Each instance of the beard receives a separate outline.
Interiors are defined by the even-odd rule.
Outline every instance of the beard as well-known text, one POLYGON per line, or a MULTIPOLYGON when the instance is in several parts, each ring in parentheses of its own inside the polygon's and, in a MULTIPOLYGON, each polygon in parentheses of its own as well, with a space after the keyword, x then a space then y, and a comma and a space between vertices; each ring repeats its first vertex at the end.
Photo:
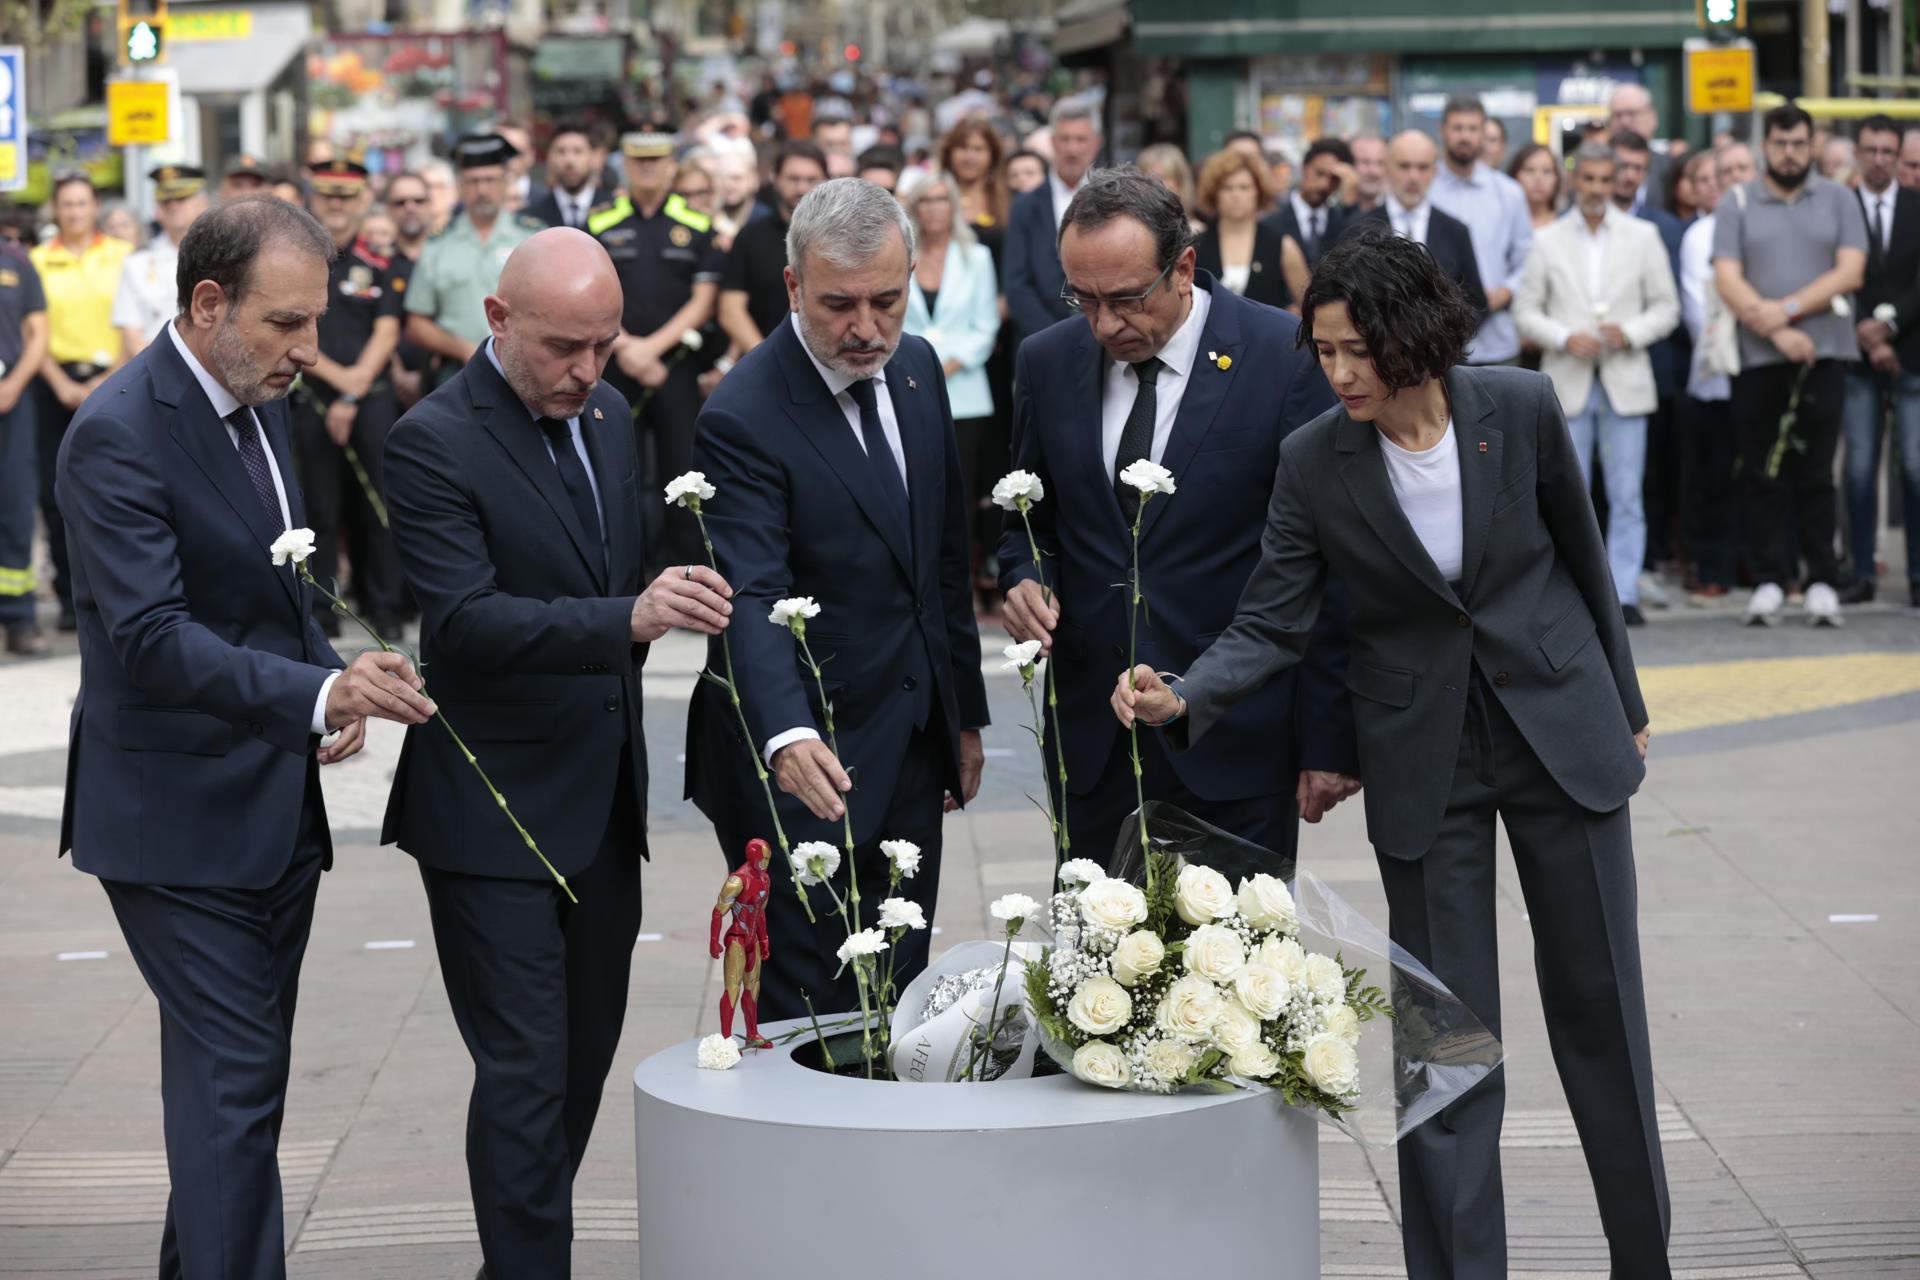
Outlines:
POLYGON ((282 369, 263 368, 227 317, 216 331, 208 353, 213 372, 242 405, 257 406, 284 397, 291 388, 291 377, 299 372, 297 365, 282 369), (268 380, 276 375, 289 377, 287 386, 276 388, 268 380))
POLYGON ((511 388, 536 415, 563 420, 578 415, 597 382, 581 386, 570 385, 570 381, 555 387, 543 387, 519 355, 516 343, 495 339, 495 349, 504 375, 511 388))
POLYGON ((1482 158, 1482 148, 1464 145, 1448 148, 1448 159, 1455 165, 1462 167, 1472 166, 1482 158))
POLYGON ((832 338, 813 329, 803 308, 796 313, 803 343, 818 361, 841 376, 857 379, 869 377, 885 365, 897 348, 899 336, 896 332, 892 340, 876 344, 841 345, 832 338), (850 362, 848 356, 879 354, 880 358, 869 364, 850 362))
POLYGON ((1812 170, 1811 164, 1796 171, 1780 169, 1769 163, 1766 167, 1766 173, 1769 179, 1784 190, 1792 191, 1798 188, 1805 182, 1812 170))

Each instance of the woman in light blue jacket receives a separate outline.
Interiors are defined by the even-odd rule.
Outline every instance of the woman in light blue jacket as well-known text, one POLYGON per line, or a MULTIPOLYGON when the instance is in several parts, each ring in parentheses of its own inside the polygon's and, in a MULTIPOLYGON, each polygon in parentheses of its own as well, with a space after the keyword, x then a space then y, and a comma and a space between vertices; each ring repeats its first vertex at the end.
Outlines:
POLYGON ((997 521, 992 520, 991 486, 1008 464, 1006 456, 990 458, 994 404, 985 367, 993 350, 1001 323, 998 278, 989 249, 980 244, 971 226, 959 216, 961 192, 951 176, 936 170, 907 185, 900 197, 915 228, 917 260, 910 291, 904 331, 927 339, 943 363, 966 492, 975 515, 971 525, 974 575, 997 539, 997 521))

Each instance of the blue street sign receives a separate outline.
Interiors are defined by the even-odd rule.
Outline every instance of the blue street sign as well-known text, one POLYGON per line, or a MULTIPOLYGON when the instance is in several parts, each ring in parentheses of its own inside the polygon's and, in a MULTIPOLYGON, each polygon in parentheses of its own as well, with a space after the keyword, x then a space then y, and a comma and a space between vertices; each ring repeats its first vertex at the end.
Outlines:
POLYGON ((27 143, 27 111, 24 78, 25 56, 21 46, 0 46, 0 191, 17 191, 26 187, 28 166, 27 143))

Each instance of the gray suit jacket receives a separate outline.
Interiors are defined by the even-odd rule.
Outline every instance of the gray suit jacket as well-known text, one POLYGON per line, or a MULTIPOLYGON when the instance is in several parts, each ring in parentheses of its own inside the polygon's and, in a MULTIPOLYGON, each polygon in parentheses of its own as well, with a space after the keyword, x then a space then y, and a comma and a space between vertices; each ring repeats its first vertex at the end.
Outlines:
POLYGON ((1632 738, 1648 721, 1597 523, 1552 384, 1541 374, 1515 369, 1457 367, 1446 378, 1461 458, 1464 570, 1458 593, 1442 576, 1415 534, 1393 493, 1375 428, 1335 408, 1289 436, 1282 445, 1259 563, 1241 597, 1233 623, 1184 675, 1188 715, 1167 727, 1168 745, 1179 751, 1209 731, 1231 705, 1301 658, 1308 644, 1329 570, 1346 582, 1351 597, 1349 683, 1353 698, 1370 840, 1389 857, 1418 858, 1431 845, 1449 799, 1475 664, 1545 766, 1574 802, 1597 813, 1615 810, 1632 795, 1645 773, 1632 738))

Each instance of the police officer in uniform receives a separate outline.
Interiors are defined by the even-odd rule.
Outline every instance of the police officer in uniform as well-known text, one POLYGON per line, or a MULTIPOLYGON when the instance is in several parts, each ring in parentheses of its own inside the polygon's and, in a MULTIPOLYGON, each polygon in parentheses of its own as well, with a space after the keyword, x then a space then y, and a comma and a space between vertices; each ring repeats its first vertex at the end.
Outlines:
POLYGON ((178 243, 194 220, 208 207, 204 170, 183 165, 162 165, 148 173, 154 187, 159 231, 146 245, 131 252, 125 260, 111 315, 113 323, 121 332, 127 359, 138 354, 179 311, 176 275, 178 243))
MULTIPOLYGON (((652 459, 651 490, 686 470, 691 462, 694 422, 699 410, 698 366, 682 339, 690 331, 697 332, 713 318, 725 259, 713 242, 712 221, 671 192, 676 173, 673 125, 657 120, 621 139, 628 194, 589 219, 589 228, 611 256, 624 292, 623 328, 605 377, 634 407, 640 457, 652 459)), ((659 536, 647 539, 662 565, 701 562, 705 553, 690 512, 651 503, 646 509, 665 521, 659 536)))
POLYGON ((507 213, 508 163, 517 153, 515 147, 496 133, 463 136, 454 146, 453 156, 463 208, 424 248, 405 289, 405 337, 441 360, 447 375, 463 366, 489 335, 483 300, 493 292, 511 250, 546 226, 537 217, 507 213))
POLYGON ((405 335, 404 292, 430 235, 431 191, 424 177, 414 170, 404 170, 389 176, 385 193, 386 208, 396 227, 396 239, 389 266, 392 288, 402 303, 402 334, 391 368, 398 406, 403 412, 417 402, 434 383, 429 370, 435 359, 405 335))
MULTIPOLYGON (((365 619, 389 641, 397 637, 409 601, 394 545, 385 524, 382 467, 386 436, 399 414, 387 366, 399 340, 402 310, 388 259, 373 252, 358 234, 371 197, 366 167, 340 158, 309 172, 313 214, 334 238, 337 251, 330 268, 329 307, 318 323, 319 358, 291 399, 296 459, 316 541, 311 566, 322 583, 337 571, 339 545, 344 535, 352 568, 353 592, 365 619)), ((328 635, 338 634, 338 620, 322 600, 315 603, 315 615, 328 635)))
POLYGON ((33 558, 38 488, 35 400, 31 386, 47 351, 48 335, 45 295, 35 267, 24 251, 10 244, 0 245, 0 626, 4 626, 8 653, 36 657, 50 648, 37 620, 33 558))

